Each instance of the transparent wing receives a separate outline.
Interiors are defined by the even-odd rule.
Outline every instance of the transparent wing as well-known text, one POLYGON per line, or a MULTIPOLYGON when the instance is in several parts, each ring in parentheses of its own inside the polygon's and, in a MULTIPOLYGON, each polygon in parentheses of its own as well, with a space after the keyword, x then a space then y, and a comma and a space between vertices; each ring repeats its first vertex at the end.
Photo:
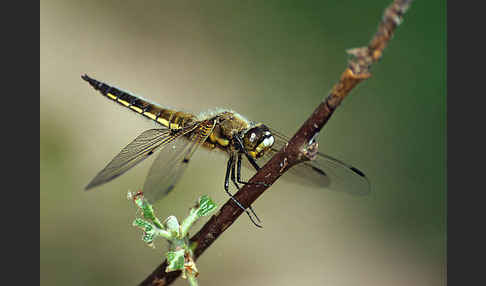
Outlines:
POLYGON ((158 149, 162 148, 174 140, 178 137, 183 135, 191 130, 190 128, 184 129, 174 134, 170 129, 164 128, 162 129, 151 129, 143 132, 135 139, 124 148, 110 161, 106 167, 99 172, 85 188, 87 190, 108 182, 121 175, 154 153, 158 149))
MULTIPOLYGON (((315 187, 325 188, 330 190, 357 195, 367 195, 370 191, 370 183, 366 176, 360 170, 341 161, 319 152, 314 160, 301 163, 291 168, 283 175, 283 179, 315 187)), ((264 154, 261 161, 264 163, 269 160, 272 156, 286 145, 289 139, 277 131, 271 130, 275 140, 274 144, 271 149, 264 154)))
POLYGON ((174 187, 180 178, 187 166, 193 154, 196 150, 207 138, 214 128, 214 122, 203 122, 188 136, 184 136, 177 138, 171 146, 162 150, 152 165, 148 174, 143 188, 144 196, 153 204, 168 194, 174 187))

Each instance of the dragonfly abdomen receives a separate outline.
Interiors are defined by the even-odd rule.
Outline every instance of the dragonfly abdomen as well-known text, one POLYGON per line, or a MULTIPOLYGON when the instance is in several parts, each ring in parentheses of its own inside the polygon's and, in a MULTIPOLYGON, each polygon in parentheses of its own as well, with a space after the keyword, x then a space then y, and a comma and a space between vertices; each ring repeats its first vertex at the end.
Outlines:
POLYGON ((171 129, 179 129, 195 121, 195 116, 189 113, 182 112, 164 108, 149 102, 146 100, 107 84, 96 80, 84 74, 82 78, 86 81, 96 90, 106 97, 133 111, 153 120, 162 125, 171 129))

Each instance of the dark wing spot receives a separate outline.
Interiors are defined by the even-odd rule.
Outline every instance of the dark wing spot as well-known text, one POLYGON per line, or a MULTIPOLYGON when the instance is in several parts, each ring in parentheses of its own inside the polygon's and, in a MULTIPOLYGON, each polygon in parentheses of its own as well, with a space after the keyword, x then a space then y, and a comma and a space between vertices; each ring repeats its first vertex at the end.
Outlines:
POLYGON ((153 154, 153 150, 150 150, 147 154, 147 156, 149 156, 153 154))
POLYGON ((350 167, 351 170, 362 177, 365 177, 365 174, 361 172, 361 171, 354 167, 350 167))
POLYGON ((185 158, 183 159, 183 163, 188 163, 189 161, 189 159, 185 158))
POLYGON ((312 169, 321 174, 322 175, 326 176, 326 173, 320 169, 314 166, 312 166, 312 169))

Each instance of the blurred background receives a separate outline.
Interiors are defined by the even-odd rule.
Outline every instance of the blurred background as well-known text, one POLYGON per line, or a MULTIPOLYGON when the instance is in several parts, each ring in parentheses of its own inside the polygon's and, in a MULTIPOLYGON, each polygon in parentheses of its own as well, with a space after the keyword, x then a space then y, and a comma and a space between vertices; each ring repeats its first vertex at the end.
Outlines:
MULTIPOLYGON (((82 189, 120 150, 144 130, 156 127, 154 123, 107 100, 79 77, 84 73, 160 104, 196 113, 214 107, 231 108, 253 120, 262 122, 291 136, 337 81, 348 60, 345 50, 366 45, 374 34, 383 12, 392 0, 360 1, 79 1, 43 0, 40 5, 40 285, 135 285, 144 279, 162 261, 167 245, 163 240, 156 241, 156 250, 150 249, 141 241, 141 231, 131 226, 136 209, 126 198, 127 192, 141 189, 152 160, 145 162, 113 181, 87 193, 82 189)), ((264 229, 256 229, 244 215, 214 243, 198 261, 200 285, 446 285, 446 1, 415 1, 378 64, 372 67, 373 77, 358 86, 338 109, 319 135, 320 151, 354 165, 366 173, 372 184, 372 193, 364 198, 300 186, 281 179, 253 205, 264 224, 264 229)), ((182 219, 200 195, 207 194, 221 204, 228 200, 223 188, 225 158, 219 153, 199 151, 175 190, 155 207, 161 219, 173 214, 182 219)), ((194 234, 206 220, 202 220, 192 229, 194 234)), ((174 285, 187 285, 180 278, 174 285)))

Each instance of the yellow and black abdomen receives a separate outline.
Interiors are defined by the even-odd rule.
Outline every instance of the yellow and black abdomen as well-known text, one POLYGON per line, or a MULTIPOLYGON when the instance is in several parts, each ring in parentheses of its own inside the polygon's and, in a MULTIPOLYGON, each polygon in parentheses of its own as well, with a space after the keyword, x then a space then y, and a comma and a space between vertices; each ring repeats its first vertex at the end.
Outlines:
POLYGON ((148 118, 153 120, 162 125, 171 129, 178 129, 195 121, 195 116, 189 113, 181 112, 164 108, 149 102, 146 100, 128 93, 108 84, 96 80, 84 74, 82 78, 103 95, 108 98, 148 118))

